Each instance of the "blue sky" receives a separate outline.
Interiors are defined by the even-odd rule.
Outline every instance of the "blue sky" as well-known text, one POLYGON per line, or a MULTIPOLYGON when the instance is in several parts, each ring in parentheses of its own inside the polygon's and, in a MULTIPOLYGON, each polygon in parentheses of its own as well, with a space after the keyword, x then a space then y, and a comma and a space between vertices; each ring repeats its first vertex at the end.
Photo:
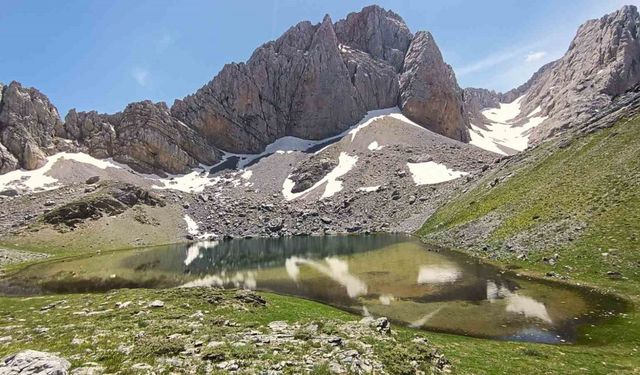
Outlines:
MULTIPOLYGON (((225 63, 246 60, 257 46, 277 36, 302 19, 318 23, 327 12, 336 21, 350 12, 359 10, 373 1, 352 1, 264 0, 260 1, 76 0, 53 1, 39 0, 0 0, 0 83, 16 80, 39 89, 50 98, 64 116, 70 108, 116 113, 130 102, 147 99, 172 103, 174 99, 190 94, 214 77, 225 63)), ((461 86, 482 87, 504 91, 525 82, 538 67, 563 55, 579 25, 587 19, 597 18, 626 4, 639 4, 640 0, 551 0, 529 1, 520 0, 462 1, 399 0, 374 2, 401 15, 412 31, 427 30, 432 32, 447 62, 453 66, 461 86)))

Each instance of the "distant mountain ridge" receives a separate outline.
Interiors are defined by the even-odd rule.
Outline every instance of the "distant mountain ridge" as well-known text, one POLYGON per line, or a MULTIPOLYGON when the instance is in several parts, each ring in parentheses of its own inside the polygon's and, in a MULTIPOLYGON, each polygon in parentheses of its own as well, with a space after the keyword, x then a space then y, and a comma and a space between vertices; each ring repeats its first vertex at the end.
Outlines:
POLYGON ((470 142, 470 124, 482 125, 486 121, 480 111, 523 97, 520 103, 522 117, 537 110, 546 119, 531 131, 530 141, 535 143, 595 115, 618 95, 627 92, 640 81, 639 15, 635 6, 627 6, 598 20, 591 20, 582 25, 564 57, 541 68, 527 83, 506 93, 497 93, 482 89, 460 89, 452 68, 445 63, 432 35, 422 30, 413 35, 398 14, 373 5, 334 23, 328 15, 316 26, 307 21, 294 25, 280 37, 257 48, 247 62, 227 64, 214 78, 195 93, 175 102, 173 106, 145 101, 130 104, 121 112, 115 114, 69 111, 63 122, 48 98, 36 90, 24 88, 16 82, 0 87, 0 174, 19 168, 34 169, 44 164, 46 156, 59 151, 82 151, 99 158, 112 158, 145 173, 185 173, 200 164, 211 165, 220 160, 223 151, 235 153, 258 153, 278 138, 292 136, 309 139, 322 139, 339 133, 359 121, 368 111, 398 106, 404 115, 427 129, 462 142, 470 142))
POLYGON ((609 106, 615 104, 615 98, 633 89, 640 83, 640 16, 635 6, 628 5, 599 19, 590 20, 581 25, 564 56, 543 66, 524 84, 505 93, 498 93, 483 89, 467 88, 464 92, 466 115, 478 124, 484 120, 479 113, 483 108, 498 107, 498 103, 509 103, 520 97, 521 118, 515 119, 514 124, 525 121, 525 116, 539 109, 539 114, 548 118, 531 131, 530 142, 534 144, 562 131, 588 121, 609 106))

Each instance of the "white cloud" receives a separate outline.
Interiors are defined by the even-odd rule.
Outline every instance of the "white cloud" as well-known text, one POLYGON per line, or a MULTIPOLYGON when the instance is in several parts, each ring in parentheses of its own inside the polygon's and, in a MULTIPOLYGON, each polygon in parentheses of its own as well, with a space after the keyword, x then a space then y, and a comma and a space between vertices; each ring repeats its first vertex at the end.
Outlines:
POLYGON ((138 85, 143 86, 143 87, 148 85, 150 77, 148 70, 141 68, 134 68, 131 73, 132 76, 137 83, 138 85))
POLYGON ((545 51, 537 51, 539 52, 534 52, 527 54, 525 58, 525 62, 535 62, 541 60, 547 56, 547 52, 545 51))
POLYGON ((524 47, 514 48, 509 48, 489 55, 477 61, 465 66, 463 66, 455 70, 457 76, 462 76, 495 67, 498 65, 517 58, 530 51, 539 45, 539 43, 535 43, 524 47))

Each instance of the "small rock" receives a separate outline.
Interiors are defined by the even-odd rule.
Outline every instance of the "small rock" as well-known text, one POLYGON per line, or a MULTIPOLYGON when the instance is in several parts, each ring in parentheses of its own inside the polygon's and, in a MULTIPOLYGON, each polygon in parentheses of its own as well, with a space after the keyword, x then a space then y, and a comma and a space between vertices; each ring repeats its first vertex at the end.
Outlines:
POLYGON ((159 300, 155 300, 148 304, 150 305, 147 306, 154 308, 161 308, 165 306, 165 303, 163 301, 159 300))
POLYGON ((0 196, 2 196, 13 197, 18 195, 18 191, 14 189, 7 189, 0 191, 0 196))
POLYGON ((93 176, 89 178, 85 181, 85 184, 90 185, 97 183, 100 179, 100 177, 98 176, 93 176))
POLYGON ((614 279, 618 279, 622 278, 622 273, 618 271, 609 271, 606 273, 609 278, 614 279))

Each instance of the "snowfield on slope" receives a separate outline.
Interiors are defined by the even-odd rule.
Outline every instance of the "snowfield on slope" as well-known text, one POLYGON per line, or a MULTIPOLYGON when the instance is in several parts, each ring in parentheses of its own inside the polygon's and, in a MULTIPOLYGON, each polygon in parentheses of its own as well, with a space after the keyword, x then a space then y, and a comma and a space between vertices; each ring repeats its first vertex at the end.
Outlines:
POLYGON ((339 178, 348 173, 355 165, 359 157, 349 155, 342 151, 339 156, 338 165, 320 180, 309 188, 301 192, 293 193, 292 190, 296 183, 288 177, 284 180, 282 193, 286 200, 292 200, 302 196, 314 190, 318 187, 326 183, 325 190, 319 199, 322 199, 330 197, 343 189, 343 183, 339 178))
POLYGON ((504 155, 508 155, 514 153, 513 151, 523 151, 528 147, 529 137, 531 130, 541 124, 548 116, 534 116, 542 110, 539 106, 526 116, 526 122, 520 125, 515 124, 513 121, 521 115, 521 103, 524 97, 522 96, 509 103, 500 103, 499 108, 493 108, 482 111, 482 115, 491 122, 486 129, 480 127, 472 124, 470 134, 471 139, 470 144, 477 146, 486 150, 504 155))
POLYGON ((449 169, 446 165, 437 163, 432 161, 427 162, 417 163, 406 163, 412 175, 414 181, 416 185, 436 184, 456 179, 469 173, 461 171, 456 171, 449 169))
POLYGON ((85 153, 72 153, 62 152, 57 154, 47 157, 45 165, 35 170, 16 170, 0 175, 0 191, 13 188, 25 189, 31 192, 36 191, 53 190, 60 187, 59 181, 49 174, 53 167, 58 161, 69 160, 91 165, 101 169, 113 168, 121 170, 122 166, 114 162, 110 159, 97 159, 85 153))

